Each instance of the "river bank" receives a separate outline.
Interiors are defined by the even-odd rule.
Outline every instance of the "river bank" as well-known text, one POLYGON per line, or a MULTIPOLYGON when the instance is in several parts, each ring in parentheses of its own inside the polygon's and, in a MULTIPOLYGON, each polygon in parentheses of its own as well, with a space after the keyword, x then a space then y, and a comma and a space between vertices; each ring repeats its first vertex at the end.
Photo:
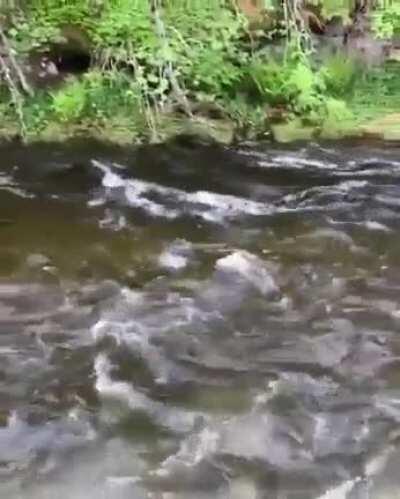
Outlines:
POLYGON ((163 7, 148 1, 115 3, 69 2, 67 6, 57 0, 1 7, 5 27, 0 45, 0 59, 5 81, 0 93, 0 136, 5 140, 40 141, 62 141, 72 138, 87 137, 119 144, 137 144, 166 141, 173 136, 182 134, 203 137, 227 144, 237 141, 253 139, 272 139, 281 142, 303 139, 336 139, 352 137, 373 137, 389 140, 400 140, 400 67, 396 42, 396 11, 386 7, 367 13, 356 10, 351 1, 347 9, 312 8, 304 1, 299 12, 290 16, 271 3, 269 9, 249 7, 251 2, 238 2, 236 10, 230 2, 194 3, 189 10, 181 1, 166 2, 163 7))

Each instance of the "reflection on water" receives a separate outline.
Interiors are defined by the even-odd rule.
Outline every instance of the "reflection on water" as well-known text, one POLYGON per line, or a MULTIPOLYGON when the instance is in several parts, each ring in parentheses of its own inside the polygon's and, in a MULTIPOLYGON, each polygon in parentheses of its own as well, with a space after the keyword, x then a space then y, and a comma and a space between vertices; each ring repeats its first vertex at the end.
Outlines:
POLYGON ((0 186, 0 497, 15 499, 143 499, 267 499, 328 499, 397 498, 400 485, 398 476, 400 424, 400 164, 399 149, 372 145, 342 144, 280 150, 254 144, 231 151, 209 146, 190 147, 177 143, 133 150, 109 149, 89 144, 68 147, 38 146, 27 149, 9 147, 1 152, 0 186))

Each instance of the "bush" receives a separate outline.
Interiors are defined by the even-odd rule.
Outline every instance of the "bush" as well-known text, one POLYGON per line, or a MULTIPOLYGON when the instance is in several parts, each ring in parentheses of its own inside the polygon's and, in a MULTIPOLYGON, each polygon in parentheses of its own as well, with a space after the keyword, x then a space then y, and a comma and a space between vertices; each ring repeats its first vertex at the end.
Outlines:
POLYGON ((143 105, 140 88, 130 79, 115 71, 102 72, 98 70, 89 71, 82 79, 72 79, 57 91, 52 93, 52 110, 59 121, 67 123, 74 123, 86 118, 92 118, 101 121, 119 115, 129 115, 133 118, 134 114, 141 114, 143 105))
POLYGON ((62 89, 52 94, 52 109, 57 119, 66 123, 70 123, 79 120, 82 116, 86 106, 87 98, 87 94, 84 82, 73 79, 70 82, 66 83, 62 89))
POLYGON ((361 69, 355 61, 341 54, 337 54, 330 57, 324 64, 320 70, 321 75, 325 83, 327 92, 332 95, 338 97, 344 97, 349 95, 354 89, 354 87, 360 73, 361 69))
POLYGON ((389 38, 396 37, 400 35, 400 6, 398 2, 394 1, 389 3, 390 4, 380 8, 374 13, 373 20, 373 25, 375 32, 379 38, 389 38))

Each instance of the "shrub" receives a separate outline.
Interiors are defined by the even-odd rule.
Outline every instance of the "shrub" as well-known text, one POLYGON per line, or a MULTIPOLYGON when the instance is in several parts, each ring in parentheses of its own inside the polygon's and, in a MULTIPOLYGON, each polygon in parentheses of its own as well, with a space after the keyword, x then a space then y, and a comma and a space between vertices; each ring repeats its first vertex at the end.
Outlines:
POLYGON ((355 61, 341 54, 337 54, 330 57, 324 64, 320 70, 320 72, 326 86, 327 91, 332 95, 342 97, 348 95, 353 91, 355 83, 358 78, 361 69, 355 61))
POLYGON ((82 116, 86 106, 87 98, 86 88, 84 82, 74 79, 72 79, 61 89, 52 94, 52 109, 57 119, 66 123, 70 123, 79 120, 82 116))

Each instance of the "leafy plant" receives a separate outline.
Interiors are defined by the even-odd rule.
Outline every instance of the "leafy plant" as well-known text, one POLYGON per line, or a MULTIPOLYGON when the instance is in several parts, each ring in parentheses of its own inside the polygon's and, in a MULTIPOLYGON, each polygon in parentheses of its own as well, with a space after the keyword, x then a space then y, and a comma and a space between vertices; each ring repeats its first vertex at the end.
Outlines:
POLYGON ((78 120, 82 115, 86 105, 87 97, 86 91, 84 83, 75 79, 73 79, 65 85, 62 89, 52 94, 52 108, 57 119, 63 122, 69 123, 78 120))
POLYGON ((376 35, 380 38, 390 38, 400 35, 400 3, 397 1, 393 1, 388 4, 377 9, 373 17, 373 25, 376 35))
POLYGON ((325 83, 327 92, 334 96, 338 96, 342 97, 350 94, 354 88, 354 86, 359 77, 361 70, 360 65, 350 58, 340 53, 332 56, 325 62, 320 70, 321 76, 325 83))
POLYGON ((354 126, 355 119, 354 115, 350 110, 348 106, 344 101, 330 97, 325 100, 324 112, 322 121, 322 125, 324 129, 328 131, 328 133, 333 134, 337 131, 341 131, 347 128, 350 128, 354 126))

